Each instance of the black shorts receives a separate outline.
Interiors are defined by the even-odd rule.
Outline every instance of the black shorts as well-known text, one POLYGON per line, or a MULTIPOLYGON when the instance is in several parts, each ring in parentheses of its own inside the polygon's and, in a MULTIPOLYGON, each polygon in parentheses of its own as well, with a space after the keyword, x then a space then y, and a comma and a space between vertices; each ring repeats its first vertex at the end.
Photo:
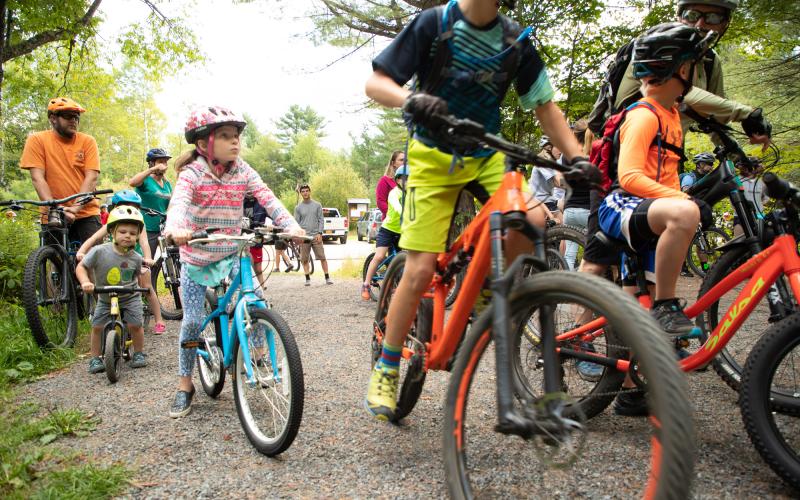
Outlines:
POLYGON ((381 227, 378 232, 376 236, 376 247, 398 248, 400 237, 402 235, 381 227))
POLYGON ((147 231, 147 237, 150 249, 151 254, 151 258, 155 257, 156 250, 158 247, 158 239, 160 235, 160 231, 147 231))
POLYGON ((560 210, 558 207, 558 202, 556 201, 546 201, 548 202, 544 202, 545 206, 552 212, 559 212, 560 210))
POLYGON ((584 250, 583 260, 593 264, 606 265, 618 265, 620 262, 620 253, 600 242, 594 235, 599 231, 598 212, 599 205, 604 198, 595 190, 590 191, 590 212, 587 222, 587 238, 584 250))
MULTIPOLYGON (((79 247, 102 227, 99 216, 90 216, 81 219, 77 219, 69 225, 68 234, 68 249, 74 243, 79 247)), ((49 232, 49 244, 61 244, 61 235, 56 232, 49 232)))
POLYGON ((281 251, 282 251, 287 249, 287 245, 286 241, 281 239, 276 239, 274 245, 276 250, 281 251))

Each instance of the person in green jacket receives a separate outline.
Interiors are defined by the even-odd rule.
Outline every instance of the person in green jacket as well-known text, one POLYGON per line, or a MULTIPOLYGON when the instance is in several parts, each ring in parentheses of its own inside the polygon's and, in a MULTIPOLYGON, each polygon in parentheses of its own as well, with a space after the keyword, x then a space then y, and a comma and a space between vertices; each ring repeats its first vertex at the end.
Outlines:
MULTIPOLYGON (((762 144, 765 150, 770 141, 771 133, 771 126, 764 116, 761 108, 756 108, 725 98, 722 65, 720 59, 713 50, 709 50, 703 62, 696 65, 692 81, 693 87, 682 101, 703 116, 713 115, 715 119, 727 123, 735 121, 742 122, 742 126, 752 144, 762 144), (706 59, 713 59, 710 74, 706 74, 706 59)), ((739 0, 678 0, 677 5, 677 21, 705 32, 712 30, 719 34, 717 41, 723 36, 729 25, 733 14, 739 4, 739 0)), ((621 109, 641 98, 640 87, 641 83, 633 77, 633 64, 629 64, 618 89, 615 104, 616 109, 621 109)), ((692 123, 691 119, 682 114, 681 121, 684 134, 692 123)))
POLYGON ((387 199, 387 212, 376 237, 376 248, 374 256, 370 262, 361 291, 361 298, 366 301, 370 300, 370 288, 372 279, 378 266, 385 258, 390 248, 398 248, 401 230, 402 197, 409 170, 408 165, 403 165, 396 170, 394 179, 397 184, 389 193, 387 199))

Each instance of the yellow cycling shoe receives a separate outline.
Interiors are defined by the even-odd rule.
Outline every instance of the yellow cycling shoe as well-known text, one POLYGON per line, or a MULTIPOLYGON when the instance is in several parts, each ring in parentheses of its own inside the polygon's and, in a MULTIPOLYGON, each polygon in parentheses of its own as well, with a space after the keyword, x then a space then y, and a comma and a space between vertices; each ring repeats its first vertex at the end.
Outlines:
POLYGON ((378 419, 384 421, 389 421, 393 420, 397 404, 397 393, 399 377, 399 373, 397 369, 393 369, 376 365, 372 372, 365 403, 367 410, 378 419))

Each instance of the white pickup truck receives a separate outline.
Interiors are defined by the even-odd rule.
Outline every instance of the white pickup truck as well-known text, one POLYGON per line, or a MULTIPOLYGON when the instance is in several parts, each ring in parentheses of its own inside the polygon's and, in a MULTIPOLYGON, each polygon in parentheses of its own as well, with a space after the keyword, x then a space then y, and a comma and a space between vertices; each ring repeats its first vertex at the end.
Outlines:
POLYGON ((323 241, 327 239, 339 239, 341 244, 346 244, 349 227, 349 222, 348 218, 340 215, 338 209, 334 208, 323 208, 323 216, 324 220, 322 238, 323 236, 323 241))

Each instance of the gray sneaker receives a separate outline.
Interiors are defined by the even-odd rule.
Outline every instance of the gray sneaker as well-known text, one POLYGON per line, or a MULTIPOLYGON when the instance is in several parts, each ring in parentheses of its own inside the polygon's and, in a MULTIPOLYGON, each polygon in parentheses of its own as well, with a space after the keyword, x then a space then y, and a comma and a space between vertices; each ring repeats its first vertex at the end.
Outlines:
POLYGON ((305 286, 311 286, 311 284, 310 280, 306 280, 305 283, 304 287, 305 286))
POLYGON ((682 305, 678 299, 673 299, 668 302, 662 303, 654 307, 651 311, 652 316, 657 320, 663 330, 672 340, 689 334, 694 330, 695 326, 684 313, 682 305))
POLYGON ((326 278, 326 284, 328 285, 332 285, 333 283, 333 282, 330 278, 326 278))
POLYGON ((188 415, 191 411, 192 399, 195 391, 194 386, 191 392, 183 391, 180 390, 176 392, 175 398, 172 406, 169 412, 169 416, 172 418, 179 418, 188 415))
POLYGON ((141 368, 147 366, 146 354, 142 352, 134 352, 132 358, 130 365, 131 368, 141 368))
POLYGON ((90 359, 89 363, 88 372, 94 374, 101 373, 105 371, 105 367, 102 359, 98 356, 90 359))

